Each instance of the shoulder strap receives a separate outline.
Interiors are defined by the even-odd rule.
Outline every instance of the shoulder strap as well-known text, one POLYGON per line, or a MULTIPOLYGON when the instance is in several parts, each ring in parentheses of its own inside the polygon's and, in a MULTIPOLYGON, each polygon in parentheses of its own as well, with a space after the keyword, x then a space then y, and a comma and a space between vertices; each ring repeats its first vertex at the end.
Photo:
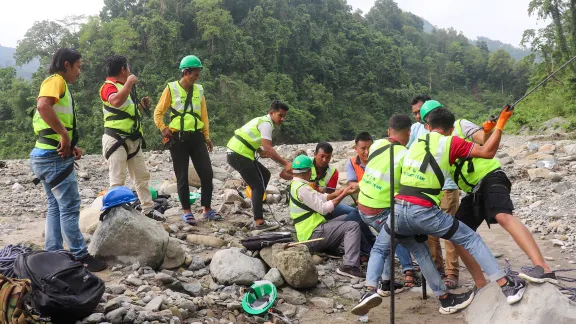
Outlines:
POLYGON ((429 164, 439 181, 443 188, 445 182, 445 178, 440 167, 438 163, 434 157, 431 153, 429 144, 430 140, 430 134, 426 134, 426 139, 424 140, 420 139, 417 141, 425 143, 425 150, 426 152, 423 163, 421 164, 420 171, 421 173, 425 173, 429 164))
POLYGON ((468 168, 468 172, 474 172, 469 169, 472 168, 473 170, 473 165, 471 166, 469 165, 473 163, 471 159, 459 159, 461 160, 457 161, 456 168, 454 174, 454 181, 457 185, 460 178, 461 176, 462 181, 468 186, 474 189, 475 185, 469 183, 462 173, 462 169, 466 161, 470 162, 469 163, 468 168))
MULTIPOLYGON (((293 203, 300 208, 309 212, 315 213, 315 211, 311 208, 301 202, 296 198, 292 196, 292 193, 290 189, 289 196, 292 203, 293 203)), ((295 189, 296 193, 297 193, 299 189, 303 187, 306 184, 301 185, 295 189)))
POLYGON ((388 144, 376 150, 370 154, 368 159, 368 163, 373 159, 378 156, 385 152, 385 151, 391 147, 391 144, 388 144))

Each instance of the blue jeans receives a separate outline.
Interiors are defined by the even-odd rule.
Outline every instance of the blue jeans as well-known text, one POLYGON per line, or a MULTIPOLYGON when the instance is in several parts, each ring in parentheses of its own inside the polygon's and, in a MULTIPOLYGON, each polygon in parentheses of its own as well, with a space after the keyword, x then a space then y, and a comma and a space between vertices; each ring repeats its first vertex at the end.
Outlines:
MULTIPOLYGON (((380 214, 373 216, 369 216, 359 211, 359 215, 366 224, 375 229, 378 233, 382 231, 383 225, 387 220, 390 213, 390 209, 384 209, 380 214)), ((413 269, 412 259, 408 250, 400 245, 397 245, 396 248, 395 253, 399 260, 402 267, 402 273, 413 269)), ((387 259, 385 270, 389 279, 389 264, 387 259)), ((379 262, 384 262, 384 259, 377 258, 379 262)))
POLYGON ((351 213, 351 212, 355 210, 355 208, 351 206, 341 203, 337 205, 336 205, 334 209, 330 214, 331 215, 330 219, 332 219, 342 215, 347 215, 351 213))
MULTIPOLYGON (((446 292, 446 288, 431 258, 430 251, 425 243, 417 243, 413 236, 418 234, 422 234, 442 237, 447 234, 452 227, 455 220, 451 215, 443 212, 436 206, 428 208, 404 202, 395 203, 396 220, 395 232, 408 238, 398 240, 400 244, 407 248, 416 258, 429 285, 437 296, 441 296, 446 292)), ((471 253, 480 265, 491 281, 495 281, 507 275, 505 270, 501 269, 489 248, 484 243, 479 235, 463 223, 458 222, 458 228, 449 239, 452 243, 462 246, 471 253)), ((389 253, 390 237, 385 231, 381 231, 373 250, 378 248, 384 259, 389 253)), ((370 262, 367 269, 370 274, 370 262)))
POLYGON ((88 255, 87 247, 79 227, 80 203, 80 198, 77 180, 75 172, 72 173, 53 189, 47 184, 54 179, 70 165, 74 163, 74 158, 70 158, 64 159, 55 153, 54 155, 42 157, 38 156, 30 156, 30 162, 32 170, 36 177, 42 180, 42 184, 47 196, 48 208, 46 217, 45 236, 45 250, 52 251, 63 249, 63 240, 74 256, 78 259, 88 255))
POLYGON ((358 223, 360 227, 361 232, 365 239, 368 244, 361 244, 361 252, 366 255, 370 254, 372 247, 376 241, 376 237, 367 224, 363 220, 358 210, 354 208, 347 215, 344 219, 344 221, 354 221, 358 223))

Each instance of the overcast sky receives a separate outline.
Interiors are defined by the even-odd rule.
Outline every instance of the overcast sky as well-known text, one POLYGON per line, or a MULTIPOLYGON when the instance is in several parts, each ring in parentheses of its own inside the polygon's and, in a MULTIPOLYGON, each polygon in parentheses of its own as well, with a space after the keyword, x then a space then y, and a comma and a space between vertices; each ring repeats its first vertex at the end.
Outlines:
MULTIPOLYGON (((402 9, 423 17, 436 26, 443 28, 452 27, 463 32, 468 37, 474 39, 478 36, 483 36, 518 46, 525 29, 542 27, 542 22, 537 26, 536 18, 528 16, 527 11, 529 0, 485 0, 481 1, 471 0, 395 0, 402 9)), ((35 21, 50 19, 59 19, 69 15, 93 15, 98 14, 103 5, 103 0, 22 0, 18 1, 3 1, 2 8, 3 14, 0 20, 0 46, 15 47, 35 21)), ((348 0, 349 4, 368 13, 375 0, 348 0)))

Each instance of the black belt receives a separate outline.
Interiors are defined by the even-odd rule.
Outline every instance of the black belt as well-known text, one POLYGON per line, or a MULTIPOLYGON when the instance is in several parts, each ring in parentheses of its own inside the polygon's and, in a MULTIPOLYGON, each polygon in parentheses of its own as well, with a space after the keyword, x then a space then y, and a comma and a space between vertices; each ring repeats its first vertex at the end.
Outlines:
MULTIPOLYGON (((47 182, 47 183, 51 189, 57 186, 69 176, 74 170, 74 163, 71 163, 69 166, 60 173, 51 181, 47 182)), ((45 180, 46 179, 39 178, 35 178, 31 181, 35 184, 33 185, 38 185, 40 182, 45 180)))

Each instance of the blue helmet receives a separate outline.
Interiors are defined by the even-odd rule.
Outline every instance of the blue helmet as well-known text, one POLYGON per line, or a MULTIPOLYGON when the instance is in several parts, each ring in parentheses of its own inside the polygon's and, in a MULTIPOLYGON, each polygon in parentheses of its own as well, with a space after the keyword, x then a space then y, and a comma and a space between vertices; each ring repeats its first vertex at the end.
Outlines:
POLYGON ((103 211, 112 207, 121 205, 127 203, 133 202, 137 200, 137 198, 134 194, 129 188, 122 186, 118 186, 110 189, 106 193, 103 198, 103 206, 101 210, 103 211))

